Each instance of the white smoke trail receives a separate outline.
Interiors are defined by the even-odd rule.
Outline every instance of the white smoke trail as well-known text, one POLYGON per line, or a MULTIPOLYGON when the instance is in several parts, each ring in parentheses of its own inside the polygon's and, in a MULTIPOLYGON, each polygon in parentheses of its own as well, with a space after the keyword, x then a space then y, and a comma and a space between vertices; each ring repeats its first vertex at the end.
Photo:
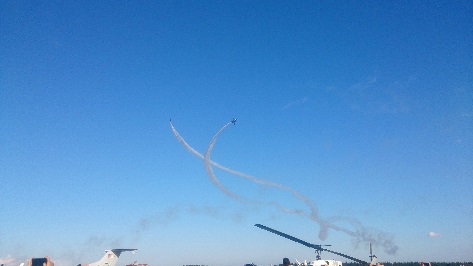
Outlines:
MULTIPOLYGON (((207 172, 212 182, 223 192, 230 197, 242 201, 241 196, 231 191, 222 184, 220 182, 212 170, 212 166, 216 167, 224 171, 244 178, 261 185, 276 188, 287 191, 306 204, 310 210, 310 214, 303 210, 295 209, 288 209, 276 202, 270 202, 269 205, 273 205, 278 209, 286 213, 302 215, 318 223, 320 227, 319 236, 319 240, 326 240, 328 236, 328 231, 330 228, 347 234, 352 237, 353 241, 357 244, 361 242, 371 242, 375 244, 380 244, 388 254, 396 254, 398 248, 393 242, 393 237, 386 233, 379 231, 366 229, 360 222, 353 218, 337 216, 330 217, 324 220, 319 217, 317 208, 314 202, 296 190, 292 188, 276 183, 265 180, 228 168, 210 160, 210 156, 218 136, 233 122, 228 123, 222 127, 212 139, 206 151, 205 156, 201 154, 190 146, 180 135, 174 127, 170 119, 171 129, 178 140, 188 151, 197 156, 203 160, 207 172), (334 223, 337 221, 347 222, 356 228, 356 232, 344 227, 339 226, 334 223)), ((257 203, 262 204, 259 202, 252 202, 257 203)))
POLYGON ((223 130, 231 124, 231 122, 229 122, 222 128, 221 128, 213 138, 210 143, 206 151, 204 158, 203 157, 205 167, 208 174, 211 180, 217 187, 218 188, 228 196, 238 200, 241 200, 241 198, 238 194, 234 193, 229 190, 222 184, 220 182, 215 175, 210 164, 210 155, 211 153, 218 136, 223 130))
MULTIPOLYGON (((206 162, 206 165, 212 165, 228 173, 242 177, 260 185, 277 188, 283 190, 287 191, 294 195, 297 198, 305 203, 310 207, 312 214, 310 217, 317 217, 318 210, 315 204, 308 198, 302 194, 290 187, 284 186, 280 184, 257 178, 251 175, 234 170, 221 165, 211 160, 210 159, 210 153, 212 150, 216 140, 218 136, 225 128, 231 124, 231 121, 223 127, 214 137, 210 143, 208 148, 206 154, 208 153, 209 157, 206 161, 204 155, 203 155, 191 147, 180 135, 174 127, 171 120, 170 125, 172 130, 174 134, 178 140, 186 149, 206 162)), ((292 213, 299 213, 294 210, 288 210, 282 207, 273 202, 271 205, 275 205, 281 210, 285 212, 292 213)), ((212 175, 212 179, 215 185, 215 179, 222 186, 221 184, 215 176, 210 168, 212 175)), ((228 191, 227 187, 224 189, 228 191)), ((206 168, 210 166, 206 166, 206 168)))

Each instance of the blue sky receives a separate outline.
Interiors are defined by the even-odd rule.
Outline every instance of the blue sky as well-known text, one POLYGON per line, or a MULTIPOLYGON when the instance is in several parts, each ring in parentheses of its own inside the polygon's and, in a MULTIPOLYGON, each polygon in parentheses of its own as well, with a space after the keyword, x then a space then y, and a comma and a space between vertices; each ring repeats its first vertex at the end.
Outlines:
MULTIPOLYGON (((471 1, 127 1, 1 1, 0 12, 0 260, 8 266, 17 265, 28 258, 49 255, 58 266, 94 262, 109 248, 139 248, 136 254, 123 254, 119 264, 138 262, 159 265, 200 264, 230 266, 249 263, 268 265, 288 256, 292 261, 315 258, 312 250, 253 226, 257 222, 312 243, 331 244, 331 249, 368 261, 370 240, 380 261, 473 261, 473 75, 473 5, 471 1), (175 129, 190 147, 184 147, 170 128, 170 118, 175 129), (233 117, 238 118, 236 125, 227 125, 233 117), (206 161, 195 155, 208 153, 206 161), (225 126, 212 145, 210 141, 225 126), (235 171, 221 170, 215 164, 235 171)), ((347 260, 324 252, 323 258, 347 260)))

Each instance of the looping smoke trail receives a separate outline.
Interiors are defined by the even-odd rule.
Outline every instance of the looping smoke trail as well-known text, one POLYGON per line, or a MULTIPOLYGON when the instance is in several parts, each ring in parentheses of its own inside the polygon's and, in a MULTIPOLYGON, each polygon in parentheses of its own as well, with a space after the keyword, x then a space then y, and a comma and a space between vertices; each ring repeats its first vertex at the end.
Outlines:
POLYGON ((393 242, 393 237, 386 233, 379 231, 369 230, 363 227, 361 223, 353 218, 336 216, 330 217, 326 219, 322 219, 318 214, 318 210, 314 202, 307 197, 292 188, 283 185, 258 178, 223 166, 215 162, 210 160, 210 156, 218 136, 232 123, 230 122, 220 129, 212 139, 206 151, 205 156, 201 154, 190 146, 180 135, 174 127, 170 119, 171 129, 178 140, 188 151, 204 160, 204 164, 211 181, 223 192, 230 197, 243 201, 239 195, 227 189, 217 178, 212 170, 212 166, 216 167, 224 171, 244 178, 261 185, 276 188, 287 191, 306 204, 310 208, 310 213, 299 209, 288 209, 275 202, 270 202, 269 204, 286 213, 302 215, 318 223, 320 227, 319 236, 319 240, 326 240, 328 236, 328 230, 331 229, 342 232, 352 237, 353 242, 356 244, 363 242, 371 242, 382 246, 386 253, 391 254, 396 254, 398 248, 393 242), (356 232, 334 224, 338 221, 347 222, 356 228, 356 232))
MULTIPOLYGON (((221 165, 213 161, 208 158, 207 163, 220 169, 228 173, 242 177, 260 185, 277 188, 283 190, 287 191, 306 204, 311 210, 311 217, 318 217, 318 210, 316 206, 310 199, 294 189, 280 184, 257 178, 251 175, 234 170, 221 165)), ((185 148, 187 150, 193 154, 204 160, 204 156, 190 146, 180 135, 177 131, 172 124, 172 121, 170 121, 170 125, 172 130, 174 134, 178 140, 185 148)), ((214 137, 209 146, 211 148, 210 153, 212 150, 217 137, 230 123, 228 123, 214 137)), ((212 173, 212 181, 213 183, 216 179, 219 184, 220 183, 212 173)), ((291 212, 287 210, 287 211, 283 208, 280 208, 282 211, 289 212, 291 212)), ((225 188, 227 191, 229 190, 225 188)))

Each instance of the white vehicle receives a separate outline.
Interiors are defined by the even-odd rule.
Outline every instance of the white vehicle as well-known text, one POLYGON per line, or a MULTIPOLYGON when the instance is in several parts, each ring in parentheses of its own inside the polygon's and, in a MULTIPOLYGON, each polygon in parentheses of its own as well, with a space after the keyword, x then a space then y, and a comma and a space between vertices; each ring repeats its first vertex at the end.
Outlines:
POLYGON ((308 263, 305 261, 302 263, 300 263, 296 258, 296 265, 299 266, 342 266, 342 262, 341 261, 329 260, 324 260, 320 259, 312 261, 308 263))

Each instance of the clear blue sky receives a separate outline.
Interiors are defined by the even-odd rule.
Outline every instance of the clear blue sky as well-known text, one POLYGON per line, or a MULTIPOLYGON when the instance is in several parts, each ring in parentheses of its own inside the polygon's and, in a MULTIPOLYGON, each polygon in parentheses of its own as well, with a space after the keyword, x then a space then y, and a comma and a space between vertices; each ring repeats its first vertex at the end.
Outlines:
MULTIPOLYGON (((0 260, 8 266, 15 266, 30 257, 49 255, 58 266, 94 262, 103 255, 103 250, 113 248, 139 248, 137 254, 123 254, 120 265, 137 261, 155 266, 193 264, 237 266, 252 262, 260 266, 280 262, 283 257, 302 260, 316 258, 310 249, 255 227, 257 222, 313 243, 332 244, 331 249, 368 261, 370 240, 380 261, 473 261, 473 1, 24 1, 0 1, 0 260), (202 160, 183 146, 174 135, 168 120, 191 147, 204 156, 214 135, 234 117, 239 120, 220 133, 210 154, 211 161, 237 171, 236 175, 213 166, 213 181, 202 160), (246 174, 263 181, 261 185, 242 177, 246 174), (239 200, 224 194, 224 190, 239 196, 239 200)), ((325 259, 345 259, 323 252, 325 259)))

